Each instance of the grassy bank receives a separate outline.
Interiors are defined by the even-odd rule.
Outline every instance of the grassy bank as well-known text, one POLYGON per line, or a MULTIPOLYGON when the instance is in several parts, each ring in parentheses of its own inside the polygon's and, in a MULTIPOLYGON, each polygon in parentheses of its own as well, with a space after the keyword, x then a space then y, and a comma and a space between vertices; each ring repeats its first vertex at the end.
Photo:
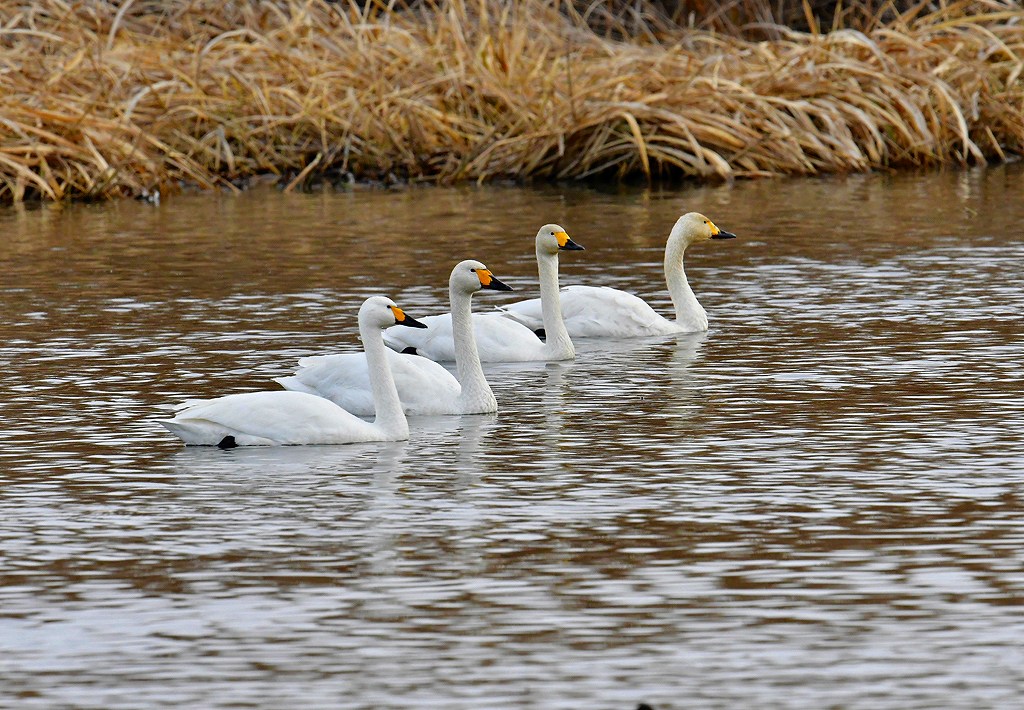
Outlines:
POLYGON ((424 3, 399 12, 380 4, 310 1, 157 3, 0 0, 0 201, 111 197, 188 184, 236 189, 252 176, 272 174, 292 190, 313 180, 386 179, 439 181, 680 175, 707 178, 824 173, 1004 160, 1024 153, 1024 8, 1005 0, 945 4, 938 12, 924 6, 864 29, 799 33, 780 26, 736 25, 736 34, 693 29, 639 15, 585 17, 571 4, 540 0, 505 3, 477 0, 424 3), (752 28, 773 39, 750 39, 752 28))

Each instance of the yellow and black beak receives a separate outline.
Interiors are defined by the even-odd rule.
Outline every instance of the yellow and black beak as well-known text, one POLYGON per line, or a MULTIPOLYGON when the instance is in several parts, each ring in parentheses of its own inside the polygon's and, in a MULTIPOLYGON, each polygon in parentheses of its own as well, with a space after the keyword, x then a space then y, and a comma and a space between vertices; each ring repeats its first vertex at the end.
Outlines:
POLYGON ((390 306, 391 309, 395 317, 396 324, 399 325, 417 328, 427 328, 428 326, 421 322, 416 320, 410 316, 406 315, 402 309, 396 306, 390 306))
POLYGON ((575 242, 569 237, 567 233, 563 231, 564 232, 557 232, 554 236, 556 237, 560 250, 584 250, 583 246, 575 242))
POLYGON ((711 238, 714 239, 727 239, 734 238, 737 236, 733 233, 729 232, 720 229, 713 223, 709 222, 709 227, 710 225, 712 235, 711 238))
POLYGON ((498 279, 488 270, 485 269, 475 270, 483 289, 487 289, 501 291, 513 291, 514 289, 498 279))

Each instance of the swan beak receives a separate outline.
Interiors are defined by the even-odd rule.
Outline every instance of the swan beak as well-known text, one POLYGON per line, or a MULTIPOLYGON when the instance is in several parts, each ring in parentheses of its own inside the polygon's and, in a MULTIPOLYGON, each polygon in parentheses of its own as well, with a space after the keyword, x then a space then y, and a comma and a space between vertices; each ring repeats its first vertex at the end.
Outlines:
POLYGON ((711 239, 727 239, 734 238, 737 236, 733 233, 729 232, 719 229, 714 223, 708 222, 711 229, 711 239))
POLYGON ((513 291, 514 289, 498 279, 488 270, 477 270, 476 272, 480 281, 482 288, 487 289, 501 291, 513 291))
POLYGON ((419 328, 427 328, 428 326, 421 322, 416 320, 410 316, 406 315, 402 309, 394 306, 391 307, 392 312, 393 311, 397 325, 419 328))
POLYGON ((584 250, 583 246, 573 241, 566 232, 557 232, 554 236, 556 237, 560 250, 584 250))

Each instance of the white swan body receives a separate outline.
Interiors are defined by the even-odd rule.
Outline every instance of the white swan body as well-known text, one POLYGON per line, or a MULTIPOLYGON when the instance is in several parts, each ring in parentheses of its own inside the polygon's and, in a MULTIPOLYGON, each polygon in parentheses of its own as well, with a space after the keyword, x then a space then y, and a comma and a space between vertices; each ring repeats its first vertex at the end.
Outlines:
MULTIPOLYGON (((455 265, 449 280, 449 295, 454 327, 454 346, 458 379, 436 362, 424 357, 387 350, 387 357, 404 411, 408 415, 435 415, 487 413, 497 411, 497 402, 483 372, 472 325, 471 300, 474 293, 483 289, 511 290, 478 261, 467 260, 455 265)), ((299 361, 300 369, 293 375, 275 380, 287 389, 325 397, 350 412, 362 415, 371 415, 375 412, 365 353, 348 353, 304 358, 299 361)))
MULTIPOLYGON (((364 352, 304 357, 298 360, 299 368, 294 375, 274 379, 287 390, 306 393, 327 399, 351 413, 361 416, 372 416, 376 411, 369 383, 369 368, 364 352)), ((404 412, 408 415, 417 415, 451 413, 437 410, 436 401, 459 397, 459 383, 451 373, 437 363, 421 356, 401 354, 387 348, 385 355, 393 376, 404 412)))
MULTIPOLYGON (((665 277, 676 315, 674 320, 665 319, 644 301, 633 294, 609 287, 569 286, 560 291, 561 309, 566 329, 571 337, 637 337, 706 331, 708 327, 706 312, 697 300, 687 281, 683 265, 684 251, 692 244, 710 239, 734 238, 734 234, 721 230, 702 214, 691 212, 680 217, 673 227, 666 245, 664 260, 665 277)), ((534 330, 543 328, 542 305, 537 298, 500 307, 502 313, 534 330)))
POLYGON ((360 307, 358 323, 369 369, 369 377, 377 414, 373 422, 364 421, 328 400, 308 393, 283 391, 241 393, 213 399, 187 402, 171 420, 160 420, 161 424, 189 445, 215 445, 223 448, 250 445, 340 444, 408 439, 409 430, 388 364, 381 333, 385 327, 397 324, 423 328, 422 324, 403 313, 392 300, 384 297, 370 297, 360 307))
MULTIPOLYGON (((190 445, 282 445, 352 443, 387 440, 386 436, 379 426, 355 417, 328 400, 301 392, 275 391, 263 391, 230 395, 210 400, 190 402, 188 407, 178 412, 174 419, 161 421, 163 425, 190 445)), ((397 432, 396 439, 407 438, 407 434, 397 432)))
MULTIPOLYGON (((535 242, 540 287, 541 321, 546 333, 546 341, 541 341, 532 329, 496 313, 471 315, 480 359, 485 362, 511 362, 568 360, 575 357, 575 351, 558 307, 558 250, 583 250, 582 246, 571 240, 563 228, 554 224, 547 224, 538 231, 535 242)), ((400 352, 412 352, 437 361, 450 361, 456 358, 451 314, 421 317, 427 329, 413 333, 390 329, 385 332, 384 339, 388 346, 400 352)))

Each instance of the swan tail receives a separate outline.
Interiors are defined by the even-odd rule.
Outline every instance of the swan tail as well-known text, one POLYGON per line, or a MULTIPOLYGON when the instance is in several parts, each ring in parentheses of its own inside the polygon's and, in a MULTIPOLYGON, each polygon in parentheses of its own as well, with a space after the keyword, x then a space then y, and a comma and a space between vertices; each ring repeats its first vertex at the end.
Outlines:
POLYGON ((216 445, 225 438, 225 431, 213 431, 209 423, 201 420, 188 420, 173 419, 169 420, 158 420, 159 423, 180 439, 187 445, 216 445))
POLYGON ((181 439, 186 445, 195 446, 217 446, 221 448, 232 448, 245 445, 275 445, 277 442, 261 437, 230 430, 209 420, 197 419, 192 420, 175 418, 168 420, 157 420, 157 422, 181 439))
POLYGON ((403 352, 403 349, 408 345, 399 337, 397 337, 388 329, 384 331, 383 338, 386 345, 393 350, 399 352, 403 352))
POLYGON ((297 375, 282 377, 272 379, 285 389, 291 391, 302 392, 318 396, 322 396, 320 392, 304 383, 297 375))
POLYGON ((543 327, 543 320, 539 308, 539 299, 534 299, 530 301, 512 304, 495 306, 496 309, 504 316, 534 331, 543 327))
POLYGON ((192 398, 176 404, 172 405, 172 410, 176 412, 180 412, 198 405, 204 404, 211 400, 196 398, 192 398))

